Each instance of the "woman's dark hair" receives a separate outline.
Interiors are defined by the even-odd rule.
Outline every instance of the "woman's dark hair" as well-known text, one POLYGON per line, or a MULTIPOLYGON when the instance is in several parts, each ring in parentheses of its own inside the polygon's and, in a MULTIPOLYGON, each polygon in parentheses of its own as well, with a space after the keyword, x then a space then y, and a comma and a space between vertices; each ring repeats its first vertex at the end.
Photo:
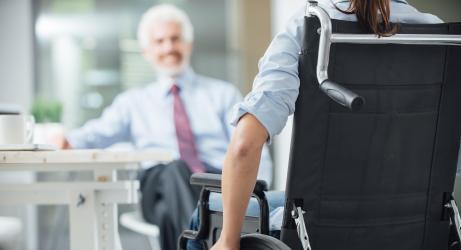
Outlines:
POLYGON ((390 22, 390 0, 349 0, 350 4, 347 10, 342 10, 337 7, 336 8, 340 11, 346 14, 355 14, 357 17, 359 23, 364 27, 370 31, 380 36, 390 36, 394 34, 398 31, 398 26, 390 22))

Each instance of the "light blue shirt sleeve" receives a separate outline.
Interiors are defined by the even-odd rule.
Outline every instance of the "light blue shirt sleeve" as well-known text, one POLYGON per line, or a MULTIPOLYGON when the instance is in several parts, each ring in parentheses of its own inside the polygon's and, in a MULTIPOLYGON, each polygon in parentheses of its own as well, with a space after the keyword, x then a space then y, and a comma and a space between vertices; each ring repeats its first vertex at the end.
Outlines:
POLYGON ((67 139, 72 148, 80 149, 85 148, 105 148, 118 142, 129 141, 130 139, 130 117, 127 106, 129 103, 129 92, 120 95, 116 97, 111 105, 105 109, 100 118, 94 119, 89 121, 82 127, 72 131, 66 135, 66 139, 67 139))
POLYGON ((223 106, 222 109, 222 113, 226 115, 223 118, 223 123, 226 128, 226 133, 228 137, 229 142, 230 141, 232 133, 233 133, 235 127, 233 126, 232 125, 230 121, 232 121, 233 113, 232 111, 234 106, 238 103, 242 101, 243 97, 238 89, 232 86, 223 96, 226 97, 222 101, 223 106))
POLYGON ((286 123, 288 116, 294 113, 295 109, 295 104, 299 91, 298 62, 298 54, 300 50, 304 32, 303 27, 303 11, 300 11, 290 19, 284 31, 276 35, 265 54, 260 60, 258 65, 259 72, 254 81, 251 93, 247 95, 243 101, 235 106, 232 122, 235 125, 243 114, 249 113, 255 116, 262 124, 266 129, 269 135, 269 144, 276 134, 280 133, 286 123))

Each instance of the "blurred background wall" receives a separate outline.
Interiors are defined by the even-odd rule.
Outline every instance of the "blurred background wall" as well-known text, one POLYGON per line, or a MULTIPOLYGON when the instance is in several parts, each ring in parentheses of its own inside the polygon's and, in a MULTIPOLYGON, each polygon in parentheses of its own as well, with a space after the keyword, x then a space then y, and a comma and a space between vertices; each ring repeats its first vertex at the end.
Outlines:
POLYGON ((411 4, 421 11, 434 14, 438 16, 446 22, 461 22, 461 1, 457 0, 439 0, 435 1, 431 0, 407 0, 407 2, 411 4))
MULTIPOLYGON (((1 34, 0 49, 0 103, 14 104, 26 110, 31 106, 34 98, 34 42, 34 24, 32 0, 0 0, 0 30, 1 34)), ((0 209, 0 216, 10 216, 22 218, 23 223, 32 222, 30 225, 23 225, 23 233, 21 249, 33 250, 37 250, 37 238, 36 211, 35 206, 2 206, 0 209)), ((3 172, 0 175, 0 183, 10 182, 21 183, 26 183, 35 179, 34 173, 9 172, 7 173, 3 172)))
POLYGON ((32 0, 0 0, 0 28, 1 32, 0 55, 0 102, 17 103, 25 107, 29 107, 32 103, 33 97, 34 67, 33 62, 34 31, 33 33, 34 22, 32 12, 32 0))

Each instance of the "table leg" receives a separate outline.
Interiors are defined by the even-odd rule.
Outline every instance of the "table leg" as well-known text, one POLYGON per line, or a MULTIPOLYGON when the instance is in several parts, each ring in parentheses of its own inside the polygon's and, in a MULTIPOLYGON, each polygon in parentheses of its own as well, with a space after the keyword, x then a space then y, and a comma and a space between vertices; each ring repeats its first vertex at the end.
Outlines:
POLYGON ((97 219, 95 203, 95 195, 94 190, 76 190, 69 193, 69 200, 70 236, 70 250, 98 250, 98 232, 96 223, 97 219))
POLYGON ((118 215, 117 206, 116 204, 110 204, 100 203, 97 207, 99 216, 97 221, 99 234, 99 250, 122 250, 118 229, 117 216, 118 215))
MULTIPOLYGON (((99 238, 99 250, 122 250, 121 242, 118 229, 118 213, 117 204, 110 204, 99 202, 97 204, 98 216, 98 229, 100 233, 99 238)), ((105 182, 117 181, 117 174, 115 170, 107 170, 101 169, 99 170, 95 170, 94 175, 96 181, 105 182)))

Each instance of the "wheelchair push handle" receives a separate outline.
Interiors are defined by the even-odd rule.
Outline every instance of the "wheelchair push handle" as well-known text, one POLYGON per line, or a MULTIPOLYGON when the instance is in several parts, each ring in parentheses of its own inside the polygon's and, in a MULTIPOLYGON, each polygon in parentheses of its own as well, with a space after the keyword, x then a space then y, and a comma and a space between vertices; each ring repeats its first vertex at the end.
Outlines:
POLYGON ((339 84, 334 82, 327 79, 320 84, 320 89, 327 95, 336 102, 352 110, 352 111, 356 111, 360 109, 363 105, 365 101, 364 98, 352 91, 339 84))

